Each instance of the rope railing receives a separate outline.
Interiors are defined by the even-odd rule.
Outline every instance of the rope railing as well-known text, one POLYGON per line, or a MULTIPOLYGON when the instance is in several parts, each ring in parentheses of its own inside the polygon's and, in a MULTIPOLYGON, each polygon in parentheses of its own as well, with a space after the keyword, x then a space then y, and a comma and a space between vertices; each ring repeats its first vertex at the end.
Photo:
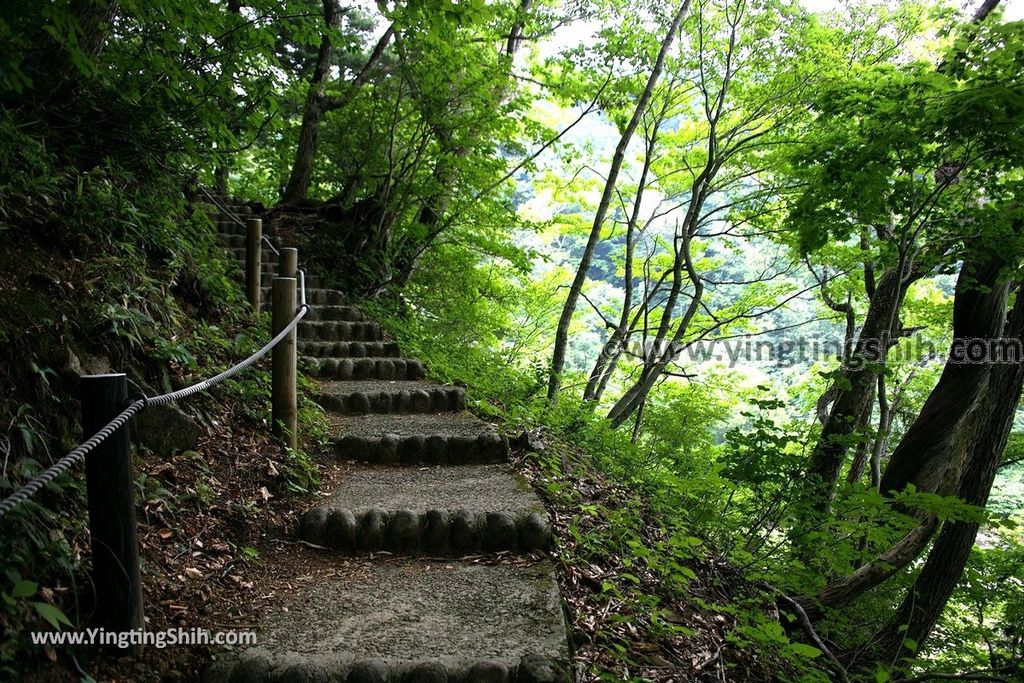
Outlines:
POLYGON ((214 387, 249 367, 268 353, 295 329, 310 307, 305 302, 304 276, 300 280, 300 290, 301 302, 298 312, 285 328, 260 349, 239 363, 213 377, 204 380, 183 389, 153 397, 143 396, 135 400, 94 435, 11 495, 0 502, 0 518, 34 495, 44 486, 79 462, 91 451, 128 422, 132 417, 151 405, 161 405, 181 400, 214 387))
MULTIPOLYGON (((219 210, 237 225, 245 227, 246 223, 241 218, 222 203, 204 187, 200 186, 199 189, 219 210)), ((267 235, 261 235, 261 242, 267 246, 276 256, 280 256, 281 252, 276 247, 267 235)))
POLYGON ((204 187, 199 185, 198 188, 220 211, 222 213, 226 215, 235 223, 241 226, 245 227, 245 222, 240 219, 235 213, 231 211, 204 187))
POLYGON ((281 257, 271 286, 271 322, 273 337, 256 352, 218 374, 181 389, 156 396, 137 394, 129 398, 125 373, 81 376, 82 430, 91 437, 0 502, 0 521, 62 474, 84 461, 97 622, 110 631, 138 630, 145 627, 142 595, 138 537, 128 423, 148 407, 180 401, 207 390, 244 371, 272 351, 271 375, 272 430, 286 448, 297 449, 297 377, 295 345, 298 325, 308 312, 305 272, 297 267, 298 254, 295 248, 276 249, 262 233, 262 221, 256 217, 244 223, 204 188, 198 188, 230 219, 246 227, 246 296, 255 311, 260 311, 263 274, 260 256, 263 242, 281 257))
POLYGON ((142 400, 137 400, 132 403, 98 432, 66 455, 42 473, 23 486, 17 491, 0 502, 0 519, 9 512, 32 497, 44 486, 52 481, 74 465, 81 461, 85 456, 130 420, 133 416, 141 411, 145 405, 142 400))

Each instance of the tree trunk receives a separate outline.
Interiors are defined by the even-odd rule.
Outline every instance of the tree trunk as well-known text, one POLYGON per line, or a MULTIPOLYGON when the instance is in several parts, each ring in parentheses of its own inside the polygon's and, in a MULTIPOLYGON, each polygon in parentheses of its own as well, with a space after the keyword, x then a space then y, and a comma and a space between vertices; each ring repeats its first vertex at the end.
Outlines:
POLYGON ((229 192, 229 177, 230 169, 226 160, 216 167, 214 176, 215 180, 214 189, 216 193, 222 196, 227 196, 229 192))
POLYGON ((294 162, 282 199, 286 203, 296 203, 305 200, 308 195, 312 172, 318 146, 320 124, 326 112, 341 109, 348 105, 362 86, 368 81, 372 69, 381 59, 387 46, 396 31, 393 23, 378 40, 367 61, 353 80, 348 85, 347 92, 341 97, 326 97, 326 78, 330 68, 333 51, 329 31, 337 26, 342 14, 334 0, 324 0, 324 20, 328 29, 322 36, 316 64, 307 95, 294 162))
POLYGON ((626 150, 649 102, 662 71, 669 51, 692 0, 683 0, 677 8, 668 31, 662 41, 659 52, 642 94, 637 101, 631 118, 621 136, 615 150, 589 237, 557 325, 550 371, 547 398, 552 401, 556 400, 561 386, 561 379, 568 343, 568 332, 603 226, 613 195, 626 150))
MULTIPOLYGON (((454 161, 467 155, 469 151, 467 145, 459 145, 454 142, 454 132, 444 116, 430 124, 440 149, 432 173, 432 178, 437 191, 423 201, 415 219, 423 228, 423 237, 416 242, 398 245, 396 257, 391 265, 390 271, 370 290, 375 294, 389 286, 399 289, 404 288, 414 275, 427 249, 440 234, 448 228, 452 221, 444 219, 452 197, 450 188, 456 184, 459 165, 454 161)), ((521 45, 524 28, 534 0, 521 0, 515 19, 510 29, 503 54, 511 63, 521 45)), ((495 79, 496 100, 500 101, 508 96, 510 89, 507 79, 495 79)), ((385 235, 382 244, 386 244, 389 236, 385 235)), ((372 61, 379 56, 376 49, 372 61)), ((382 49, 382 44, 378 42, 378 49, 382 49)))
MULTIPOLYGON (((862 476, 869 457, 871 443, 863 434, 858 442, 854 453, 854 457, 847 475, 847 483, 852 484, 859 482, 862 476)), ((874 391, 865 404, 864 409, 858 421, 857 431, 864 429, 868 426, 873 411, 875 394, 874 391)), ((878 398, 880 406, 884 401, 884 373, 878 376, 878 398)))
POLYGON ((851 435, 859 423, 871 400, 886 350, 892 339, 899 309, 908 286, 916 277, 904 277, 904 268, 897 266, 886 270, 878 280, 855 347, 836 384, 845 387, 839 391, 810 458, 806 472, 807 485, 804 497, 808 507, 808 516, 824 514, 830 506, 849 445, 851 435))
POLYGON ((88 57, 94 59, 99 55, 106 40, 114 20, 120 8, 120 3, 116 0, 76 0, 72 3, 71 10, 78 24, 78 46, 88 57))
MULTIPOLYGON (((900 490, 908 483, 915 483, 919 490, 945 495, 955 492, 964 463, 973 450, 978 430, 986 426, 984 395, 988 388, 991 365, 981 364, 963 365, 952 357, 947 362, 943 373, 918 416, 893 452, 882 485, 882 491, 900 490)), ((967 260, 961 268, 954 301, 953 347, 969 339, 994 340, 1001 336, 1009 286, 1002 282, 1002 260, 993 259, 980 266, 967 260)), ((919 524, 878 559, 859 568, 852 574, 832 582, 813 599, 804 599, 801 604, 811 613, 820 617, 823 608, 842 606, 888 578, 914 560, 927 545, 937 525, 935 516, 919 514, 919 524)))
MULTIPOLYGON (((947 362, 936 386, 930 394, 919 414, 891 455, 880 483, 882 494, 902 490, 912 482, 918 490, 947 495, 955 492, 968 451, 965 440, 972 438, 977 426, 971 415, 984 400, 991 368, 987 362, 966 364, 957 362, 955 356, 952 362, 947 362)), ((1006 261, 994 259, 978 267, 966 262, 961 270, 954 301, 953 323, 954 349, 973 339, 990 340, 998 338, 1004 326, 1009 284, 1001 275, 1006 261)))
MULTIPOLYGON (((877 652, 891 662, 906 654, 911 654, 904 645, 905 639, 913 640, 919 649, 927 640, 961 577, 975 540, 979 524, 967 521, 951 521, 945 523, 930 552, 925 565, 894 615, 873 640, 877 652)), ((983 507, 987 504, 993 481, 1012 427, 1024 382, 1024 364, 1019 363, 994 366, 985 401, 985 417, 956 494, 969 504, 983 507)), ((1019 292, 1007 326, 1007 336, 1021 341, 1024 331, 1024 295, 1019 292)))
POLYGON ((889 402, 886 388, 885 375, 881 374, 878 379, 879 424, 871 454, 871 460, 870 481, 873 488, 878 491, 881 479, 881 460, 887 449, 888 441, 891 430, 892 408, 889 402))
POLYGON ((517 18, 509 32, 505 49, 505 56, 510 59, 514 58, 520 47, 523 39, 525 24, 528 14, 533 4, 533 0, 521 0, 517 18))
POLYGON ((661 121, 656 121, 654 130, 645 147, 644 162, 630 216, 626 228, 626 243, 623 284, 624 289, 622 308, 618 324, 603 347, 590 374, 583 396, 584 401, 594 402, 598 400, 621 354, 621 344, 625 343, 629 326, 629 321, 633 306, 633 261, 635 249, 635 235, 640 213, 642 199, 653 158, 654 147, 657 139, 657 128, 661 121))
POLYGON ((643 406, 649 394, 666 368, 673 360, 675 352, 700 306, 704 290, 704 286, 694 267, 690 250, 692 228, 690 223, 695 221, 706 195, 703 189, 707 183, 701 182, 701 189, 695 188, 697 195, 691 202, 689 214, 692 219, 683 224, 681 251, 676 257, 673 287, 665 306, 665 317, 660 326, 651 351, 646 357, 640 379, 629 388, 610 410, 607 417, 614 427, 619 427, 643 406), (684 266, 694 290, 690 302, 671 339, 665 343, 672 311, 681 286, 681 270, 684 266))
POLYGON ((851 574, 833 581, 812 598, 802 598, 797 600, 812 619, 820 618, 824 612, 824 608, 836 608, 847 604, 867 591, 881 583, 913 561, 927 545, 937 525, 937 519, 932 516, 924 516, 914 528, 888 550, 873 561, 861 566, 851 574))
MULTIPOLYGON (((224 62, 223 72, 229 91, 233 91, 238 34, 234 26, 225 39, 224 54, 229 55, 224 62)), ((229 195, 229 177, 232 164, 230 156, 222 155, 219 159, 214 171, 214 188, 216 193, 225 197, 229 195)), ((227 10, 234 20, 240 20, 241 5, 239 0, 227 0, 227 10)), ((239 126, 231 124, 232 133, 237 135, 239 126)))
POLYGON ((330 33, 340 18, 340 13, 336 0, 323 0, 323 11, 325 26, 320 45, 314 70, 309 86, 301 123, 297 148, 289 179, 282 197, 283 203, 297 203, 307 199, 319 135, 319 128, 322 118, 327 75, 331 64, 333 51, 330 33))
MULTIPOLYGON (((73 0, 67 9, 74 18, 73 34, 66 37, 73 50, 77 48, 88 61, 96 62, 109 36, 114 21, 120 10, 120 2, 116 0, 73 0)), ((35 67, 47 77, 40 80, 40 91, 49 99, 57 100, 61 98, 74 99, 76 91, 84 84, 83 69, 79 61, 55 38, 49 36, 38 44, 35 67)))

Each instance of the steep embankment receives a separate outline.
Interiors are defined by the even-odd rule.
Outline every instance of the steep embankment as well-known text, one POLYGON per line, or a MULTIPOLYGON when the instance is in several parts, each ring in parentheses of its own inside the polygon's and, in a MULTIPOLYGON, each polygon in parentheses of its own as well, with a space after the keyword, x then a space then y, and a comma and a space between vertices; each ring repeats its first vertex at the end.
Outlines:
MULTIPOLYGON (((0 406, 5 422, 0 433, 0 491, 5 497, 80 443, 78 375, 120 371, 127 372, 132 393, 162 394, 210 376, 256 350, 266 335, 262 321, 252 316, 232 278, 237 276, 200 204, 189 203, 179 187, 165 178, 152 181, 147 193, 137 192, 138 179, 98 172, 80 177, 54 175, 32 193, 4 195, 3 229, 11 247, 0 252, 0 406)), ((227 628, 250 620, 254 601, 247 588, 258 582, 259 559, 269 540, 283 535, 290 498, 309 488, 317 474, 303 453, 281 453, 267 430, 269 387, 267 372, 257 366, 208 394, 198 394, 179 406, 152 406, 133 421, 135 489, 147 628, 153 632, 178 627, 227 628)), ((60 477, 0 521, 1 591, 12 598, 0 604, 0 679, 79 680, 81 670, 97 679, 188 678, 200 669, 206 647, 149 648, 138 661, 116 661, 120 653, 91 647, 36 647, 28 640, 30 631, 89 627, 93 611, 84 484, 80 466, 60 477)), ((300 412, 305 433, 314 431, 317 417, 305 405, 300 412)))

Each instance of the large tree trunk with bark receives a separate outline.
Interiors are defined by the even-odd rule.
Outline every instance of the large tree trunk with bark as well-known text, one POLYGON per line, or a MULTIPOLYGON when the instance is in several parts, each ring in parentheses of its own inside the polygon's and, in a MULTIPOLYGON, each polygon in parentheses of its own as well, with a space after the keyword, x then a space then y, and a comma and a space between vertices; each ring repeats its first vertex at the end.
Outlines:
MULTIPOLYGON (((945 523, 932 547, 925 565, 894 615, 873 640, 873 647, 889 661, 914 654, 904 646, 905 639, 912 639, 919 649, 927 640, 961 577, 974 543, 980 525, 969 521, 951 521, 945 523)), ((969 504, 984 507, 987 503, 998 465, 1012 428, 1024 381, 1024 363, 994 365, 984 401, 983 419, 956 494, 969 504)), ((1006 337, 1021 341, 1024 333, 1024 296, 1019 292, 1006 329, 1006 337)))
MULTIPOLYGON (((806 474, 811 488, 808 499, 811 516, 824 514, 829 508, 848 448, 849 438, 869 398, 878 374, 876 370, 866 368, 862 370, 851 370, 843 373, 844 384, 849 384, 849 388, 841 392, 832 409, 811 457, 806 474)), ((876 284, 873 272, 868 290, 872 300, 858 341, 857 351, 861 351, 861 342, 866 339, 879 339, 884 333, 890 340, 896 331, 899 310, 907 287, 924 273, 904 273, 902 257, 901 266, 885 272, 876 284)), ((972 23, 981 23, 995 8, 1001 0, 985 0, 973 16, 972 23)), ((887 491, 886 483, 883 479, 880 490, 887 491)), ((884 357, 885 349, 884 344, 880 349, 884 357)), ((867 271, 865 285, 869 284, 867 271)), ((945 68, 942 63, 937 70, 945 68)))
POLYGON ((683 0, 677 8, 669 28, 662 41, 656 60, 643 91, 637 100, 632 116, 623 131, 612 158, 601 199, 596 212, 590 234, 557 325, 547 393, 548 400, 556 401, 561 385, 561 379, 568 343, 568 332, 603 226, 612 198, 627 148, 653 95, 654 90, 663 70, 665 61, 692 0, 683 0))
POLYGON ((1002 274, 1006 264, 1002 259, 993 259, 980 266, 965 264, 961 271, 954 301, 953 326, 955 339, 951 362, 946 362, 942 375, 915 420, 892 453, 880 483, 880 492, 901 491, 909 484, 914 484, 918 490, 947 495, 954 492, 978 424, 974 415, 981 407, 987 390, 991 367, 986 360, 975 363, 958 362, 958 355, 963 353, 965 343, 971 340, 993 340, 999 337, 1004 326, 1009 283, 1002 274))
MULTIPOLYGON (((895 474, 886 473, 891 486, 886 488, 883 476, 883 492, 892 488, 902 489, 899 482, 918 484, 919 490, 945 494, 954 493, 965 461, 973 449, 978 430, 986 427, 984 394, 988 389, 991 366, 984 364, 964 365, 952 356, 946 363, 944 371, 922 410, 890 457, 890 466, 895 474)), ((1005 316, 1008 287, 1001 268, 1006 264, 1000 259, 986 259, 982 266, 967 260, 961 268, 954 303, 953 350, 968 339, 994 340, 1001 337, 1005 316)), ((918 525, 878 558, 860 567, 852 574, 832 582, 811 599, 801 601, 808 613, 819 617, 824 609, 842 606, 888 578, 911 562, 924 550, 937 526, 935 516, 918 513, 918 525)))
POLYGON ((319 129, 325 113, 342 109, 348 105, 367 81, 374 67, 381 59, 395 32, 394 23, 381 35, 366 62, 352 81, 348 84, 345 94, 339 97, 327 97, 326 92, 326 79, 331 65, 333 50, 329 31, 337 28, 343 13, 337 6, 336 0, 324 0, 324 15, 325 25, 328 29, 322 36, 316 63, 307 94, 294 162, 282 199, 286 203, 298 203, 307 198, 319 140, 319 129))
POLYGON ((72 3, 71 10, 78 24, 78 45, 85 55, 94 59, 99 55, 108 36, 111 27, 120 7, 118 0, 76 0, 72 3))

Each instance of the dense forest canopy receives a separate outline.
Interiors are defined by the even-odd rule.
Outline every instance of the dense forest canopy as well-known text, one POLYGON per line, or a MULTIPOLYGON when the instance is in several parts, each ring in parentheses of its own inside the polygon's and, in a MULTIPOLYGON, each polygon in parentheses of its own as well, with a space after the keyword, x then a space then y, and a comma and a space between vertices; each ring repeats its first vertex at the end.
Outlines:
MULTIPOLYGON (((606 478, 626 492, 618 503, 581 508, 601 532, 577 533, 571 563, 615 556, 622 574, 595 592, 647 638, 672 638, 688 630, 661 607, 698 578, 691 566, 713 564, 742 586, 723 608, 734 622, 726 640, 784 680, 924 680, 925 672, 1009 681, 1024 676, 1024 535, 1024 427, 1018 410, 1024 378, 1024 8, 1020 2, 720 0, 428 0, 412 3, 350 3, 345 0, 6 0, 0 16, 0 228, 8 243, 7 288, 0 334, 6 454, 0 482, 5 492, 24 482, 74 437, 45 348, 96 339, 108 355, 187 369, 218 352, 197 332, 173 337, 167 330, 218 314, 241 301, 222 263, 210 257, 211 227, 191 205, 201 187, 252 202, 296 238, 310 267, 380 312, 439 377, 468 384, 476 411, 575 445, 579 456, 543 459, 553 476, 606 478), (12 256, 18 245, 32 245, 32 259, 12 256), (33 299, 31 282, 50 289, 33 299)), ((72 561, 71 547, 46 551, 44 513, 35 509, 32 542, 3 541, 20 573, 44 581, 72 561)), ((639 680, 636 654, 611 626, 582 648, 601 652, 587 675, 639 680)), ((37 616, 6 587, 5 626, 37 616)), ((571 485, 552 483, 552 494, 575 500, 571 485)), ((0 652, 5 667, 22 655, 12 645, 0 652)))

